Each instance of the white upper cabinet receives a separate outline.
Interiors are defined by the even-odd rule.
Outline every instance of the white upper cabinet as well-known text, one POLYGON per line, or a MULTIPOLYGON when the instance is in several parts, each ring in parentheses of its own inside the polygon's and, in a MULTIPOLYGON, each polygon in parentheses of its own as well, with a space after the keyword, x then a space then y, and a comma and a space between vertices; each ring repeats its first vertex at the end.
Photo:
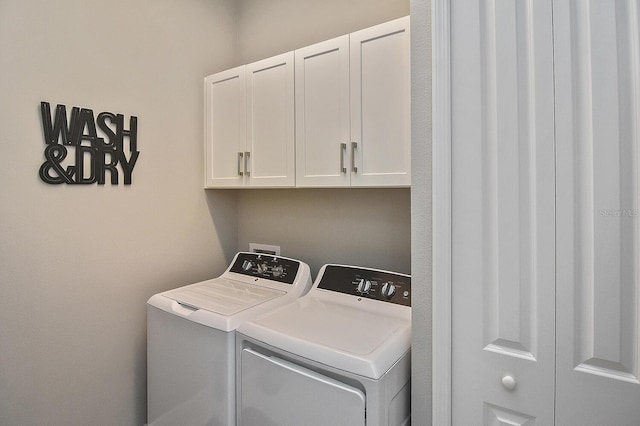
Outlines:
POLYGON ((246 65, 247 87, 247 150, 245 154, 245 163, 248 167, 244 170, 249 186, 264 187, 295 186, 295 159, 294 88, 294 53, 290 52, 246 65))
POLYGON ((295 186, 294 107, 294 72, 293 51, 281 55, 205 77, 205 123, 205 188, 270 187, 291 187, 295 186))
POLYGON ((351 142, 350 146, 351 160, 351 186, 409 186, 411 182, 410 159, 410 45, 409 16, 359 31, 350 35, 350 68, 351 142))
POLYGON ((297 186, 305 187, 356 186, 367 187, 410 186, 410 54, 409 17, 405 17, 301 49, 296 51, 296 126, 297 186))
POLYGON ((410 51, 409 16, 350 34, 210 76, 205 79, 206 112, 205 169, 205 188, 270 187, 377 187, 410 185, 410 51))
POLYGON ((246 149, 246 111, 245 66, 236 68, 205 77, 205 187, 236 187, 244 185, 244 153, 246 149))
POLYGON ((340 37, 300 49, 295 51, 296 85, 296 185, 305 187, 350 186, 349 158, 350 136, 349 91, 349 35, 340 37))

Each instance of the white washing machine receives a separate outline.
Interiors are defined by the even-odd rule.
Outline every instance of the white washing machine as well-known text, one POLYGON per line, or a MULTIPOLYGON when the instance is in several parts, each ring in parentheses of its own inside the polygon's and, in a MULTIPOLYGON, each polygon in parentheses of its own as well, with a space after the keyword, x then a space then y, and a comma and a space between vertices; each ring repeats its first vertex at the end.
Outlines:
POLYGON ((237 338, 237 419, 240 426, 359 426, 410 425, 411 282, 408 275, 379 270, 340 265, 325 265, 321 269, 312 288, 308 294, 289 304, 240 325, 237 338))
POLYGON ((186 286, 152 296, 147 303, 147 361, 148 425, 165 426, 214 425, 235 426, 236 401, 235 378, 235 361, 236 329, 242 322, 294 300, 308 291, 312 284, 308 265, 300 261, 283 257, 240 252, 226 271, 218 278, 186 286))

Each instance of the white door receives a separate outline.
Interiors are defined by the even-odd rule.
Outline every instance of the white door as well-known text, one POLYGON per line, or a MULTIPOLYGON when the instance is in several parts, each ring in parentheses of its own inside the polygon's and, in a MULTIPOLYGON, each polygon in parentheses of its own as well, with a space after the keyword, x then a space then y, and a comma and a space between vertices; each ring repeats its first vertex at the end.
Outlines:
POLYGON ((350 61, 351 143, 348 148, 352 157, 352 162, 349 166, 352 186, 410 186, 410 50, 409 17, 405 17, 350 34, 350 61))
POLYGON ((295 186, 294 105, 294 52, 289 52, 253 63, 246 66, 247 80, 247 149, 244 155, 247 166, 248 181, 250 186, 295 186))
POLYGON ((636 0, 620 1, 555 0, 554 5, 554 29, 556 93, 557 195, 557 339, 556 424, 561 426, 640 425, 640 239, 638 201, 639 180, 640 70, 639 5, 636 0))
POLYGON ((453 424, 554 424, 563 426, 640 425, 640 240, 638 196, 639 187, 640 57, 639 5, 636 0, 622 1, 554 0, 552 14, 549 2, 483 1, 475 8, 468 2, 452 1, 452 245, 452 414, 453 424), (555 159, 552 133, 555 124, 555 159), (555 84, 555 99, 549 81, 555 84))
POLYGON ((552 0, 518 1, 471 1, 451 1, 452 232, 452 424, 457 426, 484 425, 554 425, 555 297, 554 211, 555 206, 554 154, 552 0))
POLYGON ((322 186, 350 186, 350 180, 350 137, 349 96, 349 35, 340 37, 303 48, 295 51, 296 142, 296 185, 301 187, 322 186))
POLYGON ((245 67, 241 66, 236 68, 205 77, 205 187, 236 187, 244 185, 244 154, 246 142, 246 112, 245 67))

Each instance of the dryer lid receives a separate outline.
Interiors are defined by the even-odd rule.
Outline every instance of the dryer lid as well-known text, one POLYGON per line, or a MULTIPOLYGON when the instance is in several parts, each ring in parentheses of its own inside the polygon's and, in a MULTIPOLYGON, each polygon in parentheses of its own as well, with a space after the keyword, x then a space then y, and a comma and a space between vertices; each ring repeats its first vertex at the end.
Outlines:
POLYGON ((385 373, 411 348, 411 328, 410 321, 399 317, 364 309, 355 309, 351 306, 314 297, 306 296, 267 315, 240 325, 238 332, 273 346, 312 360, 346 371, 374 379, 378 379, 385 373))

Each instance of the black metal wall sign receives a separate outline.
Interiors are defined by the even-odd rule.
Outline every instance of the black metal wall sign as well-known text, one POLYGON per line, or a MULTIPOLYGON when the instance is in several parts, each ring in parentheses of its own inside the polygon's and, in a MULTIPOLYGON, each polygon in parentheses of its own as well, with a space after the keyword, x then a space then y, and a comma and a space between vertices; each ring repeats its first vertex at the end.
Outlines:
POLYGON ((51 108, 49 102, 41 102, 41 115, 45 147, 44 153, 45 159, 39 170, 40 179, 47 184, 93 184, 104 185, 107 171, 109 171, 111 185, 118 185, 120 172, 122 173, 124 184, 130 186, 133 170, 139 155, 137 148, 137 117, 131 115, 127 128, 125 128, 125 115, 108 112, 100 112, 96 118, 91 109, 73 107, 68 121, 65 105, 57 105, 54 118, 51 114, 51 108), (71 159, 72 165, 63 164, 69 153, 71 147, 76 151, 71 159), (127 149, 125 153, 125 139, 128 140, 127 149), (98 136, 98 128, 100 132, 101 137, 98 136))

